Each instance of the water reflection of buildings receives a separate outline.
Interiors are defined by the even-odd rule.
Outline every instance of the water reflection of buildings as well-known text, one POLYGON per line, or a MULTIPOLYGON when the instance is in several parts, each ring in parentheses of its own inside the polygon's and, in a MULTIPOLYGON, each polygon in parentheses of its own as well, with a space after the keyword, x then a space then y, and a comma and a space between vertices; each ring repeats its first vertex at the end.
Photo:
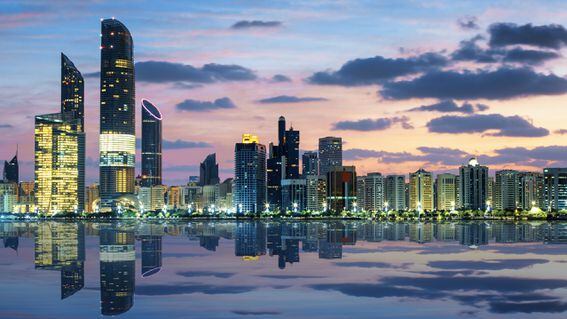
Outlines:
POLYGON ((38 222, 33 223, 19 222, 0 222, 0 236, 6 249, 21 250, 22 238, 34 239, 34 261, 36 270, 60 271, 61 277, 61 299, 68 298, 82 289, 85 283, 85 236, 99 236, 101 314, 106 315, 116 315, 126 312, 133 306, 135 286, 135 251, 136 239, 141 243, 141 275, 151 281, 163 266, 162 249, 167 237, 184 237, 194 241, 204 250, 216 251, 220 245, 234 243, 234 256, 253 261, 265 255, 270 256, 279 269, 285 269, 301 260, 301 253, 316 253, 319 259, 343 259, 343 249, 361 241, 382 244, 389 241, 412 241, 426 246, 433 242, 453 243, 471 247, 480 247, 493 244, 505 245, 519 242, 526 243, 567 244, 567 223, 527 222, 493 222, 489 221, 440 223, 385 223, 360 221, 260 222, 190 222, 186 224, 139 223, 117 224, 38 222))
POLYGON ((36 269, 61 271, 61 299, 64 299, 72 295, 84 287, 85 236, 84 225, 81 223, 61 223, 46 222, 38 224, 36 231, 35 240, 34 262, 36 269))
POLYGON ((133 300, 135 281, 135 234, 134 229, 121 229, 118 227, 103 227, 100 231, 100 282, 101 304, 101 313, 104 315, 117 315, 128 311, 133 305, 133 300))

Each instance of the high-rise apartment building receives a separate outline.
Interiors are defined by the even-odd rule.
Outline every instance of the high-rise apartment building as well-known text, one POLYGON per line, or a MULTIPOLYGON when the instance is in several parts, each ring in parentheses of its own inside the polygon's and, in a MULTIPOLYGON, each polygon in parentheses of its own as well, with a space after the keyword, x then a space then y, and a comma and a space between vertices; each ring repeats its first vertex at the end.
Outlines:
POLYGON ((567 209, 567 168, 546 168, 543 170, 544 178, 544 199, 545 209, 551 211, 558 211, 567 209))
POLYGON ((383 177, 380 173, 374 172, 376 173, 368 173, 364 178, 364 202, 359 201, 359 205, 363 206, 364 210, 376 212, 383 210, 384 196, 384 181, 383 177))
POLYGON ((460 198, 459 208, 467 210, 485 210, 487 206, 488 196, 488 167, 480 165, 476 158, 471 158, 466 166, 461 166, 459 169, 459 200, 460 198))
POLYGON ((453 174, 446 173, 437 175, 436 180, 436 194, 437 210, 450 211, 456 209, 457 201, 457 191, 458 185, 457 180, 457 176, 453 174))
POLYGON ((407 207, 405 192, 405 175, 387 175, 385 181, 385 202, 384 204, 388 206, 387 209, 395 210, 396 211, 405 210, 407 207))
POLYGON ((319 139, 319 174, 325 175, 329 172, 331 167, 342 166, 342 138, 338 137, 325 137, 319 139))
POLYGON ((431 211, 434 209, 433 204, 433 178, 431 173, 426 171, 423 169, 419 169, 419 170, 409 175, 409 197, 410 201, 409 206, 410 210, 427 211, 431 211))

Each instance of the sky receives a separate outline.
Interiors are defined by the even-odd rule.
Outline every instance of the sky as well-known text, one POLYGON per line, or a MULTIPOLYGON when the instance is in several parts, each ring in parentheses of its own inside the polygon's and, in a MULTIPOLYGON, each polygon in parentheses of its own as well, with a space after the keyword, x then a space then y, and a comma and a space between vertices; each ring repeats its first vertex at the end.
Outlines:
POLYGON ((190 175, 198 175, 198 164, 210 153, 216 152, 223 179, 233 173, 233 149, 243 133, 257 134, 264 145, 277 139, 277 119, 282 114, 301 134, 301 151, 316 150, 319 136, 342 136, 345 164, 357 166, 357 173, 407 174, 422 167, 433 172, 453 172, 473 155, 493 170, 508 168, 539 171, 544 167, 567 166, 565 95, 567 91, 567 63, 563 56, 567 42, 567 31, 561 23, 567 19, 567 4, 563 1, 318 1, 105 1, 5 1, 0 2, 0 101, 0 158, 11 159, 18 145, 22 180, 33 180, 33 115, 59 111, 60 52, 64 52, 85 76, 85 104, 87 139, 87 182, 98 180, 100 19, 114 17, 124 23, 133 34, 136 69, 136 119, 139 138, 142 97, 150 100, 163 112, 164 178, 166 184, 184 184, 190 175))

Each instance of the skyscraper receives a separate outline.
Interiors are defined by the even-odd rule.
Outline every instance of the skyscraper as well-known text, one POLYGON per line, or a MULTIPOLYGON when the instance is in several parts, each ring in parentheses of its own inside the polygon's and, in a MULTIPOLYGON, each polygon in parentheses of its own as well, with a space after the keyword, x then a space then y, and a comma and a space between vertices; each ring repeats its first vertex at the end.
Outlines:
POLYGON ((216 153, 208 155, 205 159, 200 165, 200 173, 199 180, 200 186, 213 185, 219 184, 220 182, 218 170, 218 165, 216 161, 216 153))
POLYGON ((525 210, 529 210, 535 207, 541 208, 545 207, 544 202, 544 175, 539 172, 521 172, 520 175, 520 197, 519 202, 521 207, 525 210))
POLYGON ((319 175, 319 166, 318 153, 315 151, 306 151, 302 156, 302 174, 304 178, 307 176, 319 175))
POLYGON ((567 168, 546 168, 543 170, 544 176, 544 197, 545 209, 552 211, 558 211, 562 210, 567 209, 567 168))
POLYGON ((16 152, 16 153, 12 159, 8 162, 9 161, 4 161, 3 180, 4 182, 17 183, 19 182, 19 168, 17 156, 18 156, 17 151, 16 152))
POLYGON ((396 211, 405 210, 407 206, 405 192, 405 175, 386 175, 385 186, 386 201, 388 204, 388 208, 396 211))
POLYGON ((79 170, 80 146, 84 141, 84 135, 81 120, 74 117, 72 112, 39 115, 35 117, 35 193, 37 206, 40 211, 49 214, 60 212, 72 212, 79 209, 81 194, 84 203, 84 188, 79 189, 79 170))
POLYGON ((162 183, 162 114, 156 106, 146 99, 142 99, 142 136, 141 141, 142 177, 141 186, 145 187, 161 185, 162 183))
POLYGON ((124 194, 134 194, 135 172, 135 92, 134 74, 133 43, 129 30, 120 22, 114 19, 106 19, 101 22, 101 59, 100 92, 100 139, 99 143, 100 159, 100 182, 101 204, 105 207, 112 207, 113 200, 124 194))
POLYGON ((350 210, 355 206, 353 205, 356 201, 356 172, 354 166, 332 166, 330 170, 327 173, 327 201, 329 210, 336 213, 340 213, 344 210, 350 210))
POLYGON ((423 169, 419 169, 419 170, 409 175, 409 196, 410 200, 409 204, 410 210, 428 211, 432 211, 434 209, 433 202, 433 178, 431 173, 426 171, 423 169))
POLYGON ((283 179, 282 182, 282 209, 289 211, 296 211, 301 212, 307 208, 307 200, 306 179, 283 179))
MULTIPOLYGON (((71 117, 81 123, 77 129, 84 134, 84 80, 82 75, 69 58, 61 52, 61 113, 72 113, 71 117)), ((86 146, 86 133, 78 141, 78 177, 77 182, 78 210, 84 210, 85 204, 85 168, 86 146)))
POLYGON ((241 143, 235 143, 235 173, 233 194, 234 198, 233 203, 239 213, 251 212, 256 213, 262 211, 266 202, 266 149, 264 145, 260 144, 257 137, 249 134, 244 134, 241 143))
POLYGON ((456 209, 457 199, 457 176, 453 174, 446 173, 437 175, 436 182, 436 194, 437 210, 450 211, 456 209))
POLYGON ((459 170, 459 199, 460 201, 459 205, 461 209, 480 210, 486 209, 488 197, 488 167, 479 164, 476 158, 471 158, 466 166, 461 166, 459 170))
POLYGON ((342 166, 342 138, 338 137, 325 137, 319 139, 319 174, 326 175, 329 171, 331 167, 338 166, 342 166))
POLYGON ((307 210, 318 212, 322 212, 324 210, 326 201, 326 178, 323 176, 313 175, 309 175, 305 177, 306 181, 306 185, 307 201, 306 206, 307 210))
POLYGON ((269 149, 269 157, 267 160, 267 200, 274 210, 281 208, 281 179, 295 179, 299 178, 299 154, 300 132, 291 128, 286 131, 286 119, 281 115, 278 120, 278 146, 270 142, 269 149))

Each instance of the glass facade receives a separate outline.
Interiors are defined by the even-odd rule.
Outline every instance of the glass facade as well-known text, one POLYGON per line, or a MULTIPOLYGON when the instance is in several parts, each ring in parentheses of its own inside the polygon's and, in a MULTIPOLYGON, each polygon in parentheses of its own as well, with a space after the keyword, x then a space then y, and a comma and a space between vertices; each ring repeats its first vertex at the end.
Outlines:
POLYGON ((79 188, 79 171, 80 145, 84 145, 84 134, 81 120, 74 117, 73 112, 40 115, 35 117, 35 189, 36 203, 39 211, 50 215, 59 212, 72 212, 79 209, 79 194, 85 191, 79 188))
POLYGON ((156 106, 147 100, 143 99, 142 102, 142 135, 141 142, 142 152, 141 156, 142 160, 142 186, 154 186, 162 184, 162 114, 156 106))
POLYGON ((106 19, 101 22, 101 66, 100 89, 100 187, 101 203, 103 207, 111 207, 113 200, 124 194, 134 194, 135 168, 135 95, 133 49, 133 42, 129 31, 122 23, 114 19, 106 19))
POLYGON ((342 138, 338 137, 325 137, 319 139, 319 174, 325 175, 329 172, 332 167, 338 166, 342 166, 342 138))
POLYGON ((235 148, 235 173, 233 194, 234 198, 233 202, 238 213, 242 213, 251 212, 256 213, 262 211, 266 202, 266 149, 264 145, 258 143, 257 138, 251 139, 244 136, 242 143, 236 143, 235 148))

